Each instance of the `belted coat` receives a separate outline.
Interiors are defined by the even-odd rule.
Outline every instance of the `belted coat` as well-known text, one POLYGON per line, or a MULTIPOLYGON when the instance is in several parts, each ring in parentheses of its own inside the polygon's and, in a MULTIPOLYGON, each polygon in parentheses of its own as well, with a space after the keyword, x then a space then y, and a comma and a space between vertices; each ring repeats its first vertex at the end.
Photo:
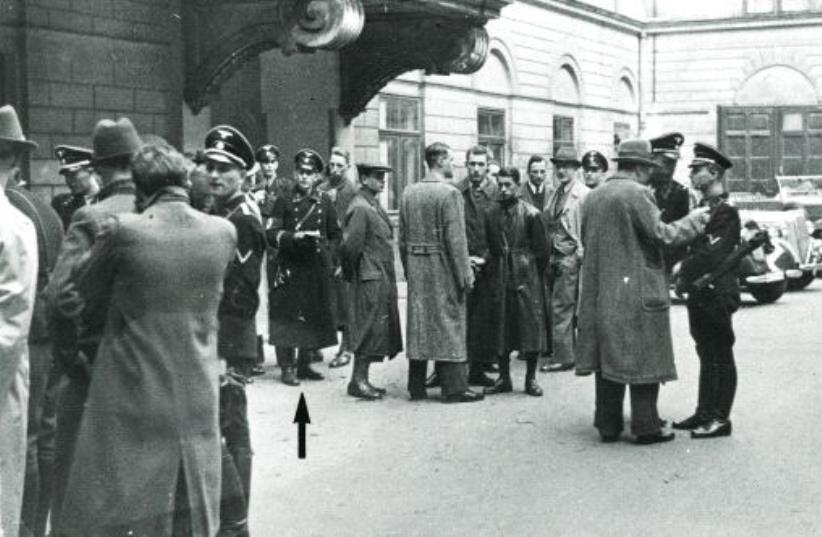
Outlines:
POLYGON ((294 191, 290 195, 279 197, 275 202, 270 226, 266 231, 267 242, 278 249, 277 257, 269 275, 269 322, 271 343, 278 346, 314 349, 327 347, 337 343, 336 327, 332 307, 331 295, 332 267, 337 263, 332 257, 336 252, 341 233, 334 205, 327 194, 315 191, 307 195, 300 195, 294 191), (294 234, 299 231, 318 232, 319 238, 297 240, 294 234))
POLYGON ((193 535, 215 536, 219 525, 220 471, 221 452, 218 413, 217 313, 227 266, 236 252, 236 232, 229 221, 200 213, 190 207, 185 193, 175 190, 161 196, 141 214, 112 216, 76 276, 77 287, 89 307, 109 303, 106 328, 98 351, 57 532, 68 537, 109 537, 115 535, 170 537, 178 479, 185 479, 193 535))
POLYGON ((34 306, 38 272, 38 252, 36 231, 31 221, 10 203, 4 191, 0 190, 0 313, 0 411, 0 535, 18 536, 26 460, 26 434, 29 382, 28 337, 34 306))
POLYGON ((663 259, 663 245, 684 245, 703 233, 708 214, 690 214, 670 224, 663 223, 650 189, 619 173, 588 194, 582 210, 582 240, 586 250, 583 264, 579 316, 579 334, 576 371, 579 375, 599 371, 606 379, 625 384, 657 383, 676 379, 669 315, 669 282, 663 259))
POLYGON ((428 360, 463 363, 466 359, 466 291, 473 283, 474 279, 468 255, 465 227, 463 201, 459 191, 452 185, 440 181, 436 175, 429 174, 419 182, 406 187, 401 198, 399 226, 399 249, 408 284, 407 313, 407 358, 414 360, 428 360))
POLYGON ((524 352, 543 352, 547 350, 547 340, 543 292, 541 275, 548 263, 550 252, 540 213, 536 208, 518 198, 513 203, 505 204, 496 203, 487 214, 485 220, 488 247, 486 267, 483 271, 488 281, 488 304, 482 305, 489 313, 486 323, 478 328, 476 337, 484 352, 496 356, 506 354, 513 350, 524 352))

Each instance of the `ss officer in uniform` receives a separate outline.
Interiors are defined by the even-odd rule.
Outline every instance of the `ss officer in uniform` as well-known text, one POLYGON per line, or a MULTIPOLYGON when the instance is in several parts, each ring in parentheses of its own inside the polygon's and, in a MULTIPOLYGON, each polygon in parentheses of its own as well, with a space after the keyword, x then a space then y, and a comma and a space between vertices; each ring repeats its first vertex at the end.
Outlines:
POLYGON ((312 351, 337 344, 337 339, 331 297, 331 269, 336 263, 332 256, 341 237, 341 232, 333 202, 328 195, 315 189, 324 166, 323 159, 312 149, 302 149, 295 155, 296 181, 292 193, 276 199, 270 225, 266 231, 268 243, 278 249, 276 265, 272 270, 270 297, 270 340, 276 347, 278 365, 282 368, 282 382, 288 385, 299 385, 298 379, 322 380, 323 376, 310 367, 312 351))
POLYGON ((95 201, 100 188, 92 166, 92 151, 88 149, 64 145, 55 147, 55 155, 60 164, 59 172, 64 178, 70 192, 56 195, 50 203, 60 217, 64 230, 68 228, 72 216, 76 210, 95 201))
POLYGON ((222 125, 213 128, 206 134, 204 155, 215 202, 215 214, 229 220, 235 227, 237 234, 237 247, 224 279, 223 294, 218 310, 218 356, 225 361, 226 372, 222 379, 220 391, 220 426, 225 448, 223 452, 223 479, 221 527, 241 529, 245 524, 249 500, 252 458, 245 386, 257 359, 257 337, 255 317, 259 304, 258 288, 260 283, 262 259, 265 251, 265 241, 261 221, 242 188, 247 173, 254 165, 253 149, 243 134, 232 126, 222 125), (230 488, 239 481, 242 490, 230 488))
MULTIPOLYGON (((658 165, 652 173, 650 181, 657 207, 660 211, 660 218, 665 223, 670 223, 678 220, 688 214, 692 206, 690 193, 687 187, 673 179, 677 163, 680 157, 680 148, 684 141, 684 136, 677 132, 671 132, 650 140, 653 153, 653 160, 658 165)), ((664 250, 664 258, 667 272, 670 273, 674 265, 685 257, 686 249, 682 246, 666 246, 664 250)))
MULTIPOLYGON (((674 428, 690 430, 693 438, 709 438, 731 435, 732 426, 729 417, 736 390, 737 375, 733 351, 735 339, 731 317, 740 305, 737 270, 731 270, 715 279, 707 288, 689 293, 687 304, 690 328, 700 361, 698 401, 695 414, 674 424, 674 428)), ((689 253, 682 263, 681 277, 686 287, 702 276, 714 272, 731 253, 740 242, 741 228, 738 210, 729 204, 722 183, 725 173, 732 165, 728 159, 713 147, 700 143, 694 143, 694 160, 690 164, 692 185, 702 193, 701 205, 709 207, 710 217, 705 230, 706 234, 691 245, 689 253)))

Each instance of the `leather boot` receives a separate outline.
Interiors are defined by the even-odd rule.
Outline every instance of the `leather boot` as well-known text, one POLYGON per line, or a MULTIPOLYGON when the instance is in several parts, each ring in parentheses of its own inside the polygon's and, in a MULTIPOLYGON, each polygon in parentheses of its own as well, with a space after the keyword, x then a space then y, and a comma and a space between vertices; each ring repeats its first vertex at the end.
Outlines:
POLYGON ((352 371, 352 378, 348 385, 347 390, 348 395, 359 398, 369 400, 375 400, 381 398, 382 394, 375 390, 368 382, 368 369, 370 365, 370 361, 366 358, 355 356, 352 371))
POLYGON ((296 376, 296 368, 289 366, 282 367, 282 372, 281 379, 283 384, 290 386, 296 386, 300 385, 300 383, 296 376))
POLYGON ((734 400, 737 384, 737 374, 735 365, 732 361, 730 364, 722 364, 717 366, 717 374, 719 378, 719 384, 716 408, 717 415, 728 421, 734 400))
POLYGON ((297 378, 303 380, 323 380, 324 376, 311 368, 311 364, 315 351, 310 349, 300 349, 298 355, 297 378))

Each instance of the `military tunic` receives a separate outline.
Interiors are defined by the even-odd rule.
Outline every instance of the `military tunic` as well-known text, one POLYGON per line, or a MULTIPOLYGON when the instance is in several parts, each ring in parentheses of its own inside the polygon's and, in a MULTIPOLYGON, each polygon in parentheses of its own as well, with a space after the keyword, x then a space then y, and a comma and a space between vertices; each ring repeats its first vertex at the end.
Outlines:
MULTIPOLYGON (((660 217, 663 223, 670 223, 680 219, 687 215, 691 208, 691 198, 689 189, 675 180, 671 180, 668 184, 654 189, 654 199, 660 211, 660 217)), ((688 248, 682 246, 666 246, 664 249, 664 256, 666 269, 670 275, 674 265, 685 257, 688 248)))
POLYGON ((51 203, 52 208, 56 211, 60 218, 64 230, 67 230, 74 212, 90 202, 82 195, 76 195, 69 193, 62 193, 52 198, 51 203))
POLYGON ((269 321, 271 343, 279 347, 315 349, 337 344, 336 330, 331 304, 331 271, 336 261, 331 258, 341 237, 341 232, 333 202, 327 194, 319 192, 302 195, 295 190, 290 195, 278 198, 274 205, 270 227, 266 231, 267 241, 278 249, 278 255, 271 276, 269 321), (294 236, 297 231, 318 232, 320 238, 296 240, 294 236))

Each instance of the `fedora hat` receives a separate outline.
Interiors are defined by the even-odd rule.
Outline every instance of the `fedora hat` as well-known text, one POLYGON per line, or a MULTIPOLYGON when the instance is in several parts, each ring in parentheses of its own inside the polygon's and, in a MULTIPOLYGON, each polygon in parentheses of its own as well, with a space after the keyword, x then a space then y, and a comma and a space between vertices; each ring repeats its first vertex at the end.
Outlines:
POLYGON ((19 119, 15 109, 10 105, 0 106, 0 142, 7 142, 24 149, 33 150, 37 148, 38 144, 25 138, 23 134, 19 119))
POLYGON ((557 151, 555 155, 550 159, 553 164, 564 163, 572 163, 579 167, 582 165, 578 157, 576 149, 570 146, 561 146, 557 151))
POLYGON ((643 139, 629 139, 620 143, 617 152, 617 157, 611 159, 616 162, 631 162, 653 167, 657 167, 660 165, 652 160, 653 156, 651 143, 647 140, 643 139))
POLYGON ((99 162, 115 158, 130 156, 142 146, 143 142, 139 136, 132 122, 127 118, 123 117, 116 121, 109 119, 102 119, 96 125, 92 133, 93 147, 92 162, 99 162))

